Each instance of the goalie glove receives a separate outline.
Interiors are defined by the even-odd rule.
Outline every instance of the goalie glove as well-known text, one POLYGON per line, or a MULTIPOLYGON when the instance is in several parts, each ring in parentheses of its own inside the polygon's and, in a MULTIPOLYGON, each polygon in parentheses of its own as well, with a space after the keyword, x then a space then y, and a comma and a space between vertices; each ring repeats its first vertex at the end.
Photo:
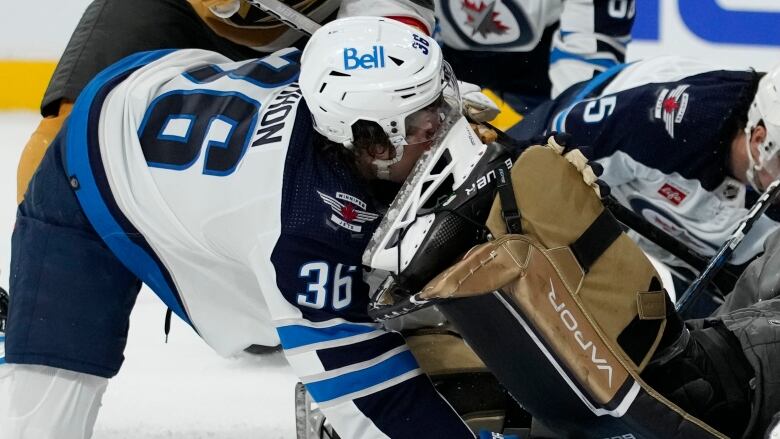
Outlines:
POLYGON ((480 87, 475 84, 461 81, 457 82, 463 105, 464 114, 474 122, 486 122, 495 119, 500 112, 498 106, 482 92, 480 87))

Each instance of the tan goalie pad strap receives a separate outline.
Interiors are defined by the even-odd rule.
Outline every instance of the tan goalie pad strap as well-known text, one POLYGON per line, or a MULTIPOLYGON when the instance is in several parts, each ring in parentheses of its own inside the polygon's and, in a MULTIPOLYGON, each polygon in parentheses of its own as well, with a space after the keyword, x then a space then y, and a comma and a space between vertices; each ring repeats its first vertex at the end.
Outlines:
POLYGON ((638 292, 637 297, 638 316, 642 320, 658 320, 666 318, 666 297, 667 293, 664 289, 659 291, 638 292))

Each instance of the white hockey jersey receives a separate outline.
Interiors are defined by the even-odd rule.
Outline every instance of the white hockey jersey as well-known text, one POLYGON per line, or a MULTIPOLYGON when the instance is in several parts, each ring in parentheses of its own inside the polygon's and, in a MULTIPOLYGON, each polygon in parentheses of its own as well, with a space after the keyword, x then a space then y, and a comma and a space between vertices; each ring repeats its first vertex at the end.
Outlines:
POLYGON ((106 69, 85 88, 75 105, 67 129, 67 171, 78 187, 76 194, 90 222, 116 256, 159 295, 173 311, 187 321, 216 351, 227 356, 253 344, 274 345, 280 340, 287 359, 339 433, 345 437, 412 437, 421 429, 438 437, 473 437, 468 429, 426 379, 400 334, 385 331, 367 318, 368 285, 364 282, 361 255, 380 217, 362 184, 344 166, 318 149, 310 115, 297 85, 299 50, 285 49, 258 60, 232 62, 220 55, 200 50, 162 51, 135 54, 106 69))
POLYGON ((445 58, 453 64, 460 79, 508 92, 532 93, 549 79, 552 83, 552 95, 556 96, 571 85, 590 79, 593 75, 625 60, 625 52, 635 14, 635 0, 596 1, 592 0, 436 0, 436 14, 441 32, 439 39, 445 47, 445 58))

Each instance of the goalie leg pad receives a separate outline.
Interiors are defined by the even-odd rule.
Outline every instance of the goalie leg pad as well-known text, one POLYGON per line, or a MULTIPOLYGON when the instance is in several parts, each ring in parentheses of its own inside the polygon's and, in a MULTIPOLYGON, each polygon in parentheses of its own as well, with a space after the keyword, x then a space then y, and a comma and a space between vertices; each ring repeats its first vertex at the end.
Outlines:
POLYGON ((677 407, 644 382, 639 375, 656 353, 680 337, 681 324, 663 290, 653 267, 636 245, 620 230, 582 174, 552 147, 531 147, 512 167, 512 182, 525 236, 507 234, 497 199, 487 225, 497 240, 476 248, 443 275, 456 280, 451 282, 437 278, 429 284, 428 297, 472 297, 444 302, 441 309, 507 389, 530 412, 563 435, 579 437, 642 437, 697 438, 724 437, 714 429, 677 407), (484 283, 493 287, 507 282, 499 291, 481 295, 475 286, 484 283), (458 285, 459 291, 436 290, 436 285, 458 285))

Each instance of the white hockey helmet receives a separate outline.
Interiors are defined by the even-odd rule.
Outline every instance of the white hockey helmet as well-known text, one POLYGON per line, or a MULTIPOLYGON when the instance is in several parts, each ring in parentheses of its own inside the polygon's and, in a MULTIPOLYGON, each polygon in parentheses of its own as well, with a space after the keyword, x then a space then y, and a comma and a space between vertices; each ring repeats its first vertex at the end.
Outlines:
POLYGON ((767 73, 759 82, 757 91, 748 111, 748 120, 745 128, 747 153, 749 164, 747 175, 749 183, 758 190, 764 190, 758 179, 758 172, 764 170, 775 178, 780 178, 780 66, 777 66, 767 73), (751 134, 760 123, 766 130, 766 139, 758 146, 758 159, 754 158, 750 145, 751 134))
MULTIPOLYGON (((313 118, 316 131, 332 141, 351 149, 355 140, 353 125, 360 120, 375 122, 382 128, 395 150, 392 159, 372 161, 380 178, 387 177, 389 166, 400 160, 405 145, 429 142, 437 135, 436 130, 425 129, 422 124, 434 117, 440 119, 451 113, 450 109, 460 107, 457 82, 450 68, 443 60, 441 50, 435 41, 412 27, 394 20, 380 17, 351 17, 332 21, 314 33, 303 51, 301 62, 300 87, 313 118)), ((439 119, 434 125, 443 126, 439 119)))

